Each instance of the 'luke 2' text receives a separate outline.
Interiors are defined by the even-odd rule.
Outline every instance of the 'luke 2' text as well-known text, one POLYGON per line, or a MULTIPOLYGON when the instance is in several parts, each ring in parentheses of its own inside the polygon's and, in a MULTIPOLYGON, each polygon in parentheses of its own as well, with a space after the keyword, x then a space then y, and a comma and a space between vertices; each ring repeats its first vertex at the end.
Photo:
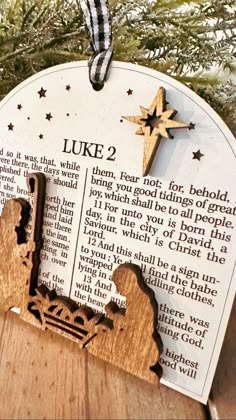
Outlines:
POLYGON ((104 158, 109 161, 115 161, 116 157, 116 148, 113 146, 108 146, 107 148, 102 144, 95 143, 78 140, 76 140, 64 139, 64 146, 62 152, 65 153, 76 155, 99 159, 103 159, 104 158))

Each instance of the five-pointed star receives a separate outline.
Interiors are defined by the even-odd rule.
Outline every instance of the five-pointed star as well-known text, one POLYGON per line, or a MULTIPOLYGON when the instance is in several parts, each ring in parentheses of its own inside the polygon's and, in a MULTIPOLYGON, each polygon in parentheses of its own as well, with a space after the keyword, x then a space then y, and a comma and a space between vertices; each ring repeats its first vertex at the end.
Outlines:
POLYGON ((39 98, 46 97, 46 94, 47 90, 45 90, 42 86, 41 88, 38 92, 39 96, 39 98))
POLYGON ((14 126, 11 122, 8 126, 8 130, 11 131, 13 131, 14 126))
POLYGON ((201 153, 200 150, 200 149, 196 152, 192 152, 193 154, 193 159, 196 159, 200 161, 201 157, 205 155, 201 153))
POLYGON ((142 106, 140 108, 142 115, 138 116, 123 116, 122 118, 137 124, 140 126, 136 132, 136 134, 145 135, 144 147, 143 166, 143 176, 146 176, 149 172, 159 144, 162 137, 167 138, 172 138, 168 130, 174 128, 189 128, 189 124, 187 124, 177 121, 171 119, 176 115, 177 111, 173 109, 166 110, 165 91, 164 87, 160 87, 150 107, 147 109, 142 106))
POLYGON ((51 114, 52 113, 46 113, 46 119, 49 121, 53 118, 51 114))

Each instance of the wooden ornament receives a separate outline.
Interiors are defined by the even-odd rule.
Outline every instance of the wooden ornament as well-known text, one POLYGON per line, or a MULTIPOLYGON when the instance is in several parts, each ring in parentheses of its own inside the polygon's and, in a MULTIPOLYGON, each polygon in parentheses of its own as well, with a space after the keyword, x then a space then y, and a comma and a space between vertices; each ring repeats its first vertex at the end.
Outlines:
POLYGON ((158 383, 161 375, 162 369, 158 362, 159 356, 162 346, 160 337, 156 330, 157 320, 157 305, 153 291, 144 282, 140 268, 133 264, 128 263, 120 265, 114 272, 112 278, 117 288, 117 291, 126 297, 127 309, 120 309, 116 303, 112 301, 106 305, 105 310, 106 314, 97 314, 88 306, 80 306, 70 299, 63 296, 57 296, 55 290, 50 291, 45 285, 40 286, 36 292, 36 296, 32 297, 30 301, 31 308, 39 320, 43 330, 49 329, 78 343, 80 349, 86 348, 91 353, 151 383, 158 383))
POLYGON ((166 92, 164 88, 160 87, 150 107, 147 109, 142 106, 140 108, 142 115, 136 116, 123 116, 123 118, 140 126, 136 132, 137 135, 145 135, 143 161, 143 176, 148 175, 153 162, 154 158, 162 137, 170 139, 174 137, 169 133, 169 129, 178 128, 187 128, 191 129, 194 125, 192 123, 188 124, 173 120, 172 119, 177 113, 177 111, 173 109, 166 109, 166 92))
MULTIPOLYGON (((123 324, 125 300, 117 291, 111 277, 113 265, 132 261, 140 266, 145 280, 159 298, 158 330, 165 345, 160 363, 163 367, 162 383, 202 402, 207 401, 235 291, 235 214, 235 202, 236 150, 233 136, 215 112, 195 93, 168 76, 150 69, 128 63, 112 62, 108 82, 100 92, 94 91, 88 79, 88 63, 81 61, 52 67, 24 81, 3 99, 0 106, 1 135, 0 158, 0 212, 6 199, 18 196, 19 192, 28 201, 24 175, 29 171, 39 171, 47 176, 47 188, 43 232, 45 236, 39 273, 32 277, 26 291, 20 292, 21 286, 15 286, 9 306, 18 304, 16 292, 28 298, 21 308, 21 317, 43 328, 58 329, 65 337, 69 336, 95 354, 101 350, 106 360, 118 357, 115 353, 95 344, 109 335, 121 349, 124 344, 111 326, 123 324), (60 320, 54 326, 52 318, 41 319, 40 311, 36 309, 36 299, 41 299, 47 311, 47 305, 53 302, 60 307, 51 307, 48 316, 57 315, 60 320), (144 175, 148 170, 148 159, 153 157, 157 148, 157 154, 154 159, 148 177, 142 177, 143 154, 144 158, 144 175), (119 304, 119 310, 112 304, 106 307, 106 316, 96 315, 111 300, 119 304), (50 291, 42 290, 40 284, 71 298, 70 302, 50 291), (90 305, 94 312, 82 310, 73 302, 90 305), (176 139, 166 141, 170 134, 174 134, 176 139), (101 327, 106 331, 97 334, 96 330, 101 327), (77 322, 83 318, 84 326, 77 322), (135 124, 139 135, 135 135, 135 124), (222 157, 227 164, 222 165, 222 157)), ((135 316, 135 333, 144 320, 141 309, 135 316)), ((126 312, 127 320, 130 309, 128 304, 126 312)), ((1 257, 6 261, 4 248, 1 257)))
POLYGON ((90 342, 88 346, 89 351, 105 360, 114 364, 135 375, 152 383, 156 383, 159 379, 156 375, 161 376, 162 369, 158 362, 159 356, 162 349, 162 345, 160 337, 156 330, 157 320, 157 305, 154 293, 144 282, 140 268, 136 265, 127 263, 119 266, 114 272, 112 278, 116 286, 118 292, 126 297, 126 311, 120 309, 114 302, 110 302, 105 309, 108 316, 113 322, 113 329, 99 327, 101 333, 97 335, 96 339, 90 342))
POLYGON ((140 268, 136 265, 128 263, 119 266, 114 272, 112 278, 119 293, 126 297, 127 309, 120 309, 118 305, 112 301, 107 304, 105 308, 106 314, 97 314, 88 306, 80 306, 68 297, 58 296, 55 290, 50 290, 44 285, 38 286, 39 253, 42 246, 42 229, 45 188, 45 177, 41 174, 28 175, 27 181, 29 190, 33 195, 33 208, 24 198, 12 199, 5 202, 0 221, 0 233, 1 237, 0 254, 0 309, 5 311, 15 306, 21 309, 20 317, 26 321, 44 330, 49 329, 76 342, 80 349, 86 348, 91 353, 151 383, 159 383, 162 369, 158 362, 162 344, 160 337, 156 330, 157 320, 157 305, 154 293, 144 282, 140 268), (26 228, 31 215, 28 239, 26 228))
POLYGON ((36 173, 27 175, 28 192, 32 194, 33 206, 31 207, 28 201, 21 198, 13 199, 6 201, 2 213, 0 220, 0 308, 5 311, 15 306, 21 309, 20 317, 36 325, 38 320, 28 311, 29 300, 29 296, 34 294, 37 285, 38 271, 40 259, 39 253, 42 246, 42 228, 46 177, 40 173, 36 173), (26 227, 31 217, 30 225, 28 227, 28 239, 27 236, 26 227))

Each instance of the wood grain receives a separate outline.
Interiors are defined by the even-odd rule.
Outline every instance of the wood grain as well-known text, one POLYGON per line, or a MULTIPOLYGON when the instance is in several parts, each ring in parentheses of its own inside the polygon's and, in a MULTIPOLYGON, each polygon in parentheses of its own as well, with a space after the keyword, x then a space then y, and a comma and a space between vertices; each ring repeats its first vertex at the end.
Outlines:
POLYGON ((236 419, 236 348, 235 344, 236 340, 236 302, 235 300, 232 310, 231 315, 227 329, 224 342, 216 371, 215 377, 213 382, 210 406, 212 413, 212 418, 229 419, 236 419))
MULTIPOLYGON (((156 329, 158 317, 158 308, 153 290, 148 287, 144 281, 141 270, 137 265, 128 263, 120 265, 113 273, 112 278, 119 293, 126 297, 126 309, 120 309, 117 304, 111 301, 105 308, 107 317, 103 314, 97 314, 87 306, 78 306, 74 301, 67 297, 57 295, 55 290, 50 290, 44 285, 32 290, 34 296, 30 295, 31 285, 30 281, 33 264, 33 254, 36 249, 31 246, 36 244, 35 239, 19 245, 15 228, 22 216, 23 206, 15 199, 6 202, 0 221, 0 233, 2 237, 2 243, 10 247, 5 254, 6 246, 0 246, 0 287, 0 308, 6 310, 16 305, 21 311, 19 317, 43 330, 50 330, 76 342, 79 349, 85 348, 91 353, 125 370, 130 373, 151 383, 158 384, 162 371, 161 367, 158 362, 162 346, 161 339, 156 329), (21 248, 27 246, 27 266, 22 263, 21 248)), ((32 228, 33 237, 36 230, 32 228)), ((37 222, 32 225, 37 227, 37 222)), ((39 230, 41 236, 41 227, 39 230)))
POLYGON ((7 310, 14 306, 23 307, 25 295, 28 295, 29 290, 30 278, 32 267, 32 256, 35 249, 35 243, 32 241, 26 241, 25 226, 28 221, 30 213, 30 207, 27 201, 22 199, 13 199, 5 202, 0 221, 0 309, 7 310))
POLYGON ((123 371, 83 351, 79 350, 76 344, 48 331, 44 332, 35 328, 19 319, 16 315, 10 312, 6 314, 0 311, 0 408, 0 419, 89 419, 202 419, 206 418, 203 406, 195 401, 161 385, 159 390, 154 386, 134 377, 123 371))
POLYGON ((40 259, 39 255, 42 244, 42 228, 46 179, 44 174, 39 173, 27 174, 27 183, 29 191, 32 195, 33 206, 26 200, 22 198, 17 198, 5 201, 0 220, 0 309, 6 311, 15 306, 22 309, 20 316, 27 321, 37 325, 37 320, 28 310, 29 295, 33 293, 37 285, 38 277, 38 271, 40 259), (27 225, 29 230, 29 238, 27 238, 27 225))
MULTIPOLYGON (((6 313, 4 324, 4 336, 1 341, 0 346, 1 361, 0 366, 0 408, 0 419, 65 419, 77 419, 79 414, 81 419, 87 417, 86 394, 86 353, 78 351, 77 347, 71 342, 49 332, 44 333, 21 320, 13 313, 6 313)), ((3 320, 2 313, 0 319, 3 320)))
POLYGON ((120 309, 114 302, 110 302, 105 308, 106 312, 113 323, 113 328, 104 328, 104 324, 97 324, 97 334, 94 339, 89 342, 87 346, 88 351, 104 360, 109 362, 140 378, 144 379, 151 383, 159 384, 159 379, 158 375, 161 375, 162 369, 158 363, 160 352, 162 345, 161 340, 156 330, 158 309, 154 293, 145 283, 142 274, 141 269, 136 265, 128 263, 119 266, 113 273, 112 278, 116 286, 116 290, 122 295, 126 297, 126 311, 120 309))
POLYGON ((173 138, 169 131, 170 129, 181 128, 194 128, 194 123, 186 124, 172 119, 177 113, 175 109, 166 108, 167 103, 166 100, 166 89, 160 86, 149 108, 148 109, 140 105, 141 115, 135 116, 121 116, 126 120, 139 125, 136 134, 145 136, 144 144, 143 163, 143 176, 147 176, 150 170, 160 142, 163 137, 169 139, 173 138))

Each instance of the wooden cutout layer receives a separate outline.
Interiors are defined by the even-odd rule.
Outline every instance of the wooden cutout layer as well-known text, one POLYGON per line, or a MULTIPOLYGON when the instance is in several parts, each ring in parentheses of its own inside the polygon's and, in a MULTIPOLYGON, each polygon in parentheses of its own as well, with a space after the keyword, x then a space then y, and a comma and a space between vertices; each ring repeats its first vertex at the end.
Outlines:
POLYGON ((112 278, 119 293, 126 297, 126 309, 121 309, 113 300, 105 306, 105 314, 97 314, 88 306, 80 306, 67 297, 57 296, 56 290, 49 290, 45 285, 37 286, 40 250, 42 246, 42 230, 45 189, 45 177, 41 174, 33 174, 28 176, 27 180, 29 191, 33 196, 33 207, 25 200, 20 198, 7 201, 4 206, 0 220, 0 309, 7 310, 14 306, 21 308, 20 317, 26 321, 44 330, 49 329, 76 342, 81 349, 85 348, 93 354, 151 383, 159 383, 162 369, 158 362, 162 345, 160 337, 156 329, 158 308, 153 291, 144 282, 140 268, 136 265, 129 263, 120 265, 114 272, 112 278), (29 231, 27 240, 26 228, 31 215, 29 231))
POLYGON ((7 310, 15 306, 21 309, 21 317, 31 323, 36 324, 35 317, 28 312, 29 296, 34 294, 37 285, 38 271, 40 260, 40 250, 42 247, 42 228, 46 179, 44 175, 40 173, 36 173, 27 175, 27 183, 29 191, 32 195, 32 208, 27 200, 20 198, 8 200, 5 202, 0 221, 0 309, 7 310), (26 227, 31 217, 30 225, 28 227, 28 237, 27 239, 26 227))
POLYGON ((58 296, 54 290, 50 291, 45 285, 40 286, 30 301, 32 310, 38 318, 43 329, 49 329, 77 342, 80 349, 86 347, 89 352, 149 382, 155 383, 159 381, 157 375, 161 375, 161 368, 158 363, 159 353, 162 346, 160 338, 156 330, 157 320, 157 305, 153 291, 144 282, 140 268, 134 264, 126 263, 118 267, 114 272, 112 278, 119 293, 126 297, 127 310, 120 309, 116 303, 112 301, 107 304, 105 308, 106 314, 97 314, 88 306, 80 306, 67 297, 58 296))
POLYGON ((135 116, 123 116, 123 118, 140 126, 136 132, 136 134, 145 136, 144 144, 143 165, 143 177, 149 174, 156 153, 162 137, 169 139, 173 138, 169 131, 170 129, 179 128, 193 128, 194 124, 186 124, 172 119, 177 113, 177 111, 173 109, 166 109, 166 90, 162 87, 160 87, 152 103, 148 109, 147 109, 140 105, 141 115, 135 116))

